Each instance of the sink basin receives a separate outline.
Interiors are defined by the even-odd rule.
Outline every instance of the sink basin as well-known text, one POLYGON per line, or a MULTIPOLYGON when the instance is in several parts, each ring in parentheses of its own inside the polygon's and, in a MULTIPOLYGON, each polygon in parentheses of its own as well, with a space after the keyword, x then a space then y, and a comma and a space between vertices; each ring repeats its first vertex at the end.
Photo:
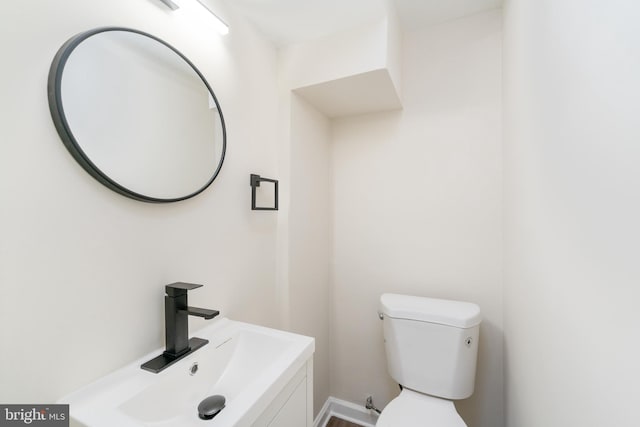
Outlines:
POLYGON ((70 403, 70 416, 75 422, 89 427, 166 426, 184 427, 195 426, 249 426, 257 419, 273 399, 304 365, 314 352, 314 338, 222 318, 213 321, 211 325, 196 332, 196 336, 210 340, 208 344, 160 373, 156 374, 140 369, 140 365, 164 350, 159 349, 79 390, 60 399, 60 403, 70 403), (197 404, 210 395, 223 395, 226 400, 226 406, 214 419, 205 421, 198 418, 197 404))

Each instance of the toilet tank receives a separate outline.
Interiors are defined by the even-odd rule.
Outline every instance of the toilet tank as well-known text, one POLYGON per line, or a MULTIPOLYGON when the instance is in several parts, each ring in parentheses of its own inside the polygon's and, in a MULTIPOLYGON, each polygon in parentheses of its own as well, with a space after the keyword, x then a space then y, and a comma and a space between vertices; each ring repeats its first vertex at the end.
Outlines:
POLYGON ((463 399, 472 395, 474 389, 478 346, 479 326, 481 319, 480 308, 475 304, 464 302, 394 294, 383 294, 380 299, 380 314, 383 321, 384 340, 389 372, 392 378, 404 387, 423 393, 447 399, 463 399))

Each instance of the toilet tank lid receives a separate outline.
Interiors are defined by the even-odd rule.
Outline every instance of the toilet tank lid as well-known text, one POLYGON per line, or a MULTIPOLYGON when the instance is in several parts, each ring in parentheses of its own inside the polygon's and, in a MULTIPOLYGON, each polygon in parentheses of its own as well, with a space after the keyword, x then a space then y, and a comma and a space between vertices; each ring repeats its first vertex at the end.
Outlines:
POLYGON ((479 306, 475 304, 467 302, 412 296, 386 293, 382 295, 380 299, 380 312, 391 318, 403 319, 421 321, 440 324, 461 328, 469 328, 478 325, 482 320, 479 306))

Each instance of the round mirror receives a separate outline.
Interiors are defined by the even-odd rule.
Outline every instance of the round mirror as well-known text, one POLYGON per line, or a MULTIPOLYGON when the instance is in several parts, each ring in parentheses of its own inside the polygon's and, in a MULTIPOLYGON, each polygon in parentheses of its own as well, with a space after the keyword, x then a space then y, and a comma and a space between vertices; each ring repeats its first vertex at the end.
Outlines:
POLYGON ((218 174, 224 159, 226 147, 226 130, 220 105, 211 88, 201 73, 185 56, 165 42, 149 34, 133 29, 111 27, 92 30, 75 36, 65 43, 54 58, 49 75, 49 103, 53 121, 65 146, 86 171, 107 187, 133 199, 150 202, 173 202, 195 196, 208 187, 218 174))

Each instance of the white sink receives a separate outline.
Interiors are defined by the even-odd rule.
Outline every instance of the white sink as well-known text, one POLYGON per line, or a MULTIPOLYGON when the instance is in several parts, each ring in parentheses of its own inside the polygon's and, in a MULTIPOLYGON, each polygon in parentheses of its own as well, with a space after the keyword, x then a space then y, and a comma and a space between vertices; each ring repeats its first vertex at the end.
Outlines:
POLYGON ((159 349, 79 390, 60 399, 60 403, 70 403, 70 417, 77 423, 90 427, 166 426, 185 427, 193 426, 206 427, 249 426, 256 420, 274 398, 302 367, 314 352, 313 338, 222 318, 213 321, 211 325, 198 331, 193 335, 210 340, 208 344, 161 372, 156 374, 141 369, 140 365, 163 351, 159 349), (202 400, 210 395, 223 395, 226 400, 226 407, 212 420, 201 420, 198 416, 197 406, 202 400), (192 375, 193 367, 197 362, 197 372, 192 375))

